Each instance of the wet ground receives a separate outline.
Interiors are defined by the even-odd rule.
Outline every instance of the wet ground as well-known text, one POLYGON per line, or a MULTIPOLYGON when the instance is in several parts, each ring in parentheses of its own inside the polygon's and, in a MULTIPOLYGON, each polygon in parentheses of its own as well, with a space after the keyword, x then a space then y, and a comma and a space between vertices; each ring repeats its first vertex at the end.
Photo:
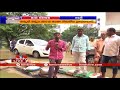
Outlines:
MULTIPOLYGON (((0 51, 0 59, 6 58, 7 59, 15 57, 13 56, 15 55, 8 50, 4 49, 3 49, 1 50, 0 51)), ((31 76, 26 75, 20 72, 14 68, 9 69, 11 68, 8 69, 0 70, 0 73, 6 72, 11 73, 16 73, 22 76, 20 77, 23 78, 21 77, 31 78, 31 76)), ((64 53, 65 56, 62 62, 65 63, 74 63, 73 57, 74 56, 70 55, 70 53, 64 53)), ((48 58, 38 58, 38 59, 31 57, 33 56, 28 56, 28 60, 36 61, 40 61, 42 63, 48 63, 48 61, 49 63, 48 58)), ((111 68, 107 68, 107 71, 106 76, 111 78, 112 76, 112 69, 111 68)), ((59 74, 58 74, 58 78, 75 78, 67 75, 59 74)), ((88 71, 94 71, 94 68, 89 66, 88 69, 88 71)), ((117 78, 120 78, 120 69, 117 75, 117 78)), ((62 66, 65 67, 67 66, 62 66)), ((74 68, 73 66, 72 68, 74 68)))

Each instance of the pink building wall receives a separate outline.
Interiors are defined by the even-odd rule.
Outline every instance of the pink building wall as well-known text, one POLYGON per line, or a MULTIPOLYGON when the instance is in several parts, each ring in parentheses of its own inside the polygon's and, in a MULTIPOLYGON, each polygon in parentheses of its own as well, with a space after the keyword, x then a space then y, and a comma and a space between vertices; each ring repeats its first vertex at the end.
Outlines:
POLYGON ((120 12, 106 12, 106 25, 117 25, 115 24, 120 25, 120 12))

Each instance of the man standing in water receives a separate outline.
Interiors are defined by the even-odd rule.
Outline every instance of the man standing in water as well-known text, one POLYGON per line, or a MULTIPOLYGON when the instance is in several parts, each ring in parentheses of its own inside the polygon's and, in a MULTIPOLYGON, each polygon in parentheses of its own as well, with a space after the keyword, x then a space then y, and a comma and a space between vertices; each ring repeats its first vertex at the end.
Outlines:
MULTIPOLYGON (((66 43, 62 40, 60 40, 61 34, 59 32, 55 32, 57 33, 54 33, 54 39, 49 41, 47 46, 46 49, 47 50, 49 50, 50 47, 49 63, 50 62, 52 64, 60 64, 63 58, 63 53, 66 49, 66 43)), ((49 66, 48 78, 57 78, 57 73, 59 69, 59 66, 49 66)))
MULTIPOLYGON (((77 35, 73 37, 71 49, 71 55, 72 53, 75 61, 75 63, 86 63, 86 51, 89 50, 90 50, 89 37, 87 35, 83 34, 83 29, 78 29, 77 31, 77 35)), ((87 66, 82 66, 80 67, 76 66, 76 69, 74 73, 87 73, 87 66)))
MULTIPOLYGON (((102 49, 104 45, 104 41, 106 37, 106 34, 105 33, 101 33, 101 38, 96 41, 95 46, 95 50, 94 63, 98 64, 99 62, 100 64, 101 56, 102 49)), ((97 73, 97 67, 95 65, 94 69, 96 75, 97 73)), ((99 68, 99 72, 100 74, 100 70, 99 68)))
MULTIPOLYGON (((110 59, 114 65, 115 64, 118 62, 118 56, 120 53, 119 49, 120 51, 120 36, 116 35, 116 30, 113 28, 108 28, 107 31, 107 36, 109 36, 105 39, 104 43, 103 52, 101 61, 104 65, 105 64, 109 62, 110 59)), ((113 75, 112 78, 115 78, 118 72, 118 67, 117 66, 113 66, 113 73, 112 71, 113 75)), ((105 78, 106 68, 106 66, 102 66, 101 69, 102 74, 102 78, 105 78)))

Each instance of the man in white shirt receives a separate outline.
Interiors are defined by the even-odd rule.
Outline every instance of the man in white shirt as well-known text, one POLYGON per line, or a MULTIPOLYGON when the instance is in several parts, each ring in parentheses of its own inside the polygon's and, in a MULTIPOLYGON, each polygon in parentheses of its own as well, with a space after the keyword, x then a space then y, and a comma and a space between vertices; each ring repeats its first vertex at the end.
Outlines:
MULTIPOLYGON (((120 43, 120 37, 114 33, 116 33, 116 30, 113 28, 109 28, 107 31, 107 36, 108 36, 105 40, 103 50, 102 58, 101 63, 108 63, 109 61, 110 59, 114 65, 116 63, 118 62, 117 56, 118 56, 120 52, 119 53, 120 43)), ((118 70, 118 67, 117 66, 113 66, 113 74, 112 78, 115 78, 117 74, 118 70)), ((104 78, 105 77, 106 67, 104 66, 101 67, 102 77, 104 78)))
MULTIPOLYGON (((77 32, 78 34, 73 37, 71 48, 71 55, 72 53, 75 61, 75 63, 86 63, 86 52, 90 50, 91 50, 89 42, 89 37, 88 36, 84 34, 84 30, 80 28, 80 29, 77 30, 77 32)), ((74 73, 87 73, 87 67, 85 66, 79 66, 81 67, 76 66, 76 69, 74 73)))

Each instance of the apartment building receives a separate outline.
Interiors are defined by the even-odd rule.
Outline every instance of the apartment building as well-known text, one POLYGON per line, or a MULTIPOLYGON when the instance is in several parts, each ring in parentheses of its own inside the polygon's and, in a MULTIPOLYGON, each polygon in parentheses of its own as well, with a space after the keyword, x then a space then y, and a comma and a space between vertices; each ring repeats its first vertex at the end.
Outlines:
POLYGON ((105 26, 104 27, 100 27, 100 29, 98 35, 99 37, 101 33, 102 32, 106 32, 107 29, 111 27, 115 28, 117 32, 118 35, 120 35, 120 12, 106 12, 106 19, 105 26))

